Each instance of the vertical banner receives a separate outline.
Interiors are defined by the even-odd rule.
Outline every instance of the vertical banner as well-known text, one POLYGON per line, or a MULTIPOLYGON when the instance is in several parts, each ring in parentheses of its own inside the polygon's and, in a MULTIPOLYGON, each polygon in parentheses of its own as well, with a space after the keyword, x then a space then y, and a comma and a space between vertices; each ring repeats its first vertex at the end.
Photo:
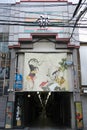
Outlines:
POLYGON ((18 91, 22 90, 22 82, 23 78, 22 74, 20 74, 19 70, 16 70, 15 79, 15 81, 14 86, 13 86, 16 91, 18 91))
POLYGON ((13 102, 9 101, 7 102, 6 113, 6 119, 5 128, 12 128, 13 116, 13 102))
POLYGON ((76 121, 76 125, 77 129, 82 129, 83 127, 83 117, 82 106, 82 102, 75 102, 75 109, 76 121))

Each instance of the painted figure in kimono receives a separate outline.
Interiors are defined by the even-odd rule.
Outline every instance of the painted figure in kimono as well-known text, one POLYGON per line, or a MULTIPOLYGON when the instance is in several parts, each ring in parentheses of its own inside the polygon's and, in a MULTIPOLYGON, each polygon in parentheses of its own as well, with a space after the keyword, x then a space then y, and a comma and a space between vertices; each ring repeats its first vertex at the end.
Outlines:
POLYGON ((30 59, 28 62, 29 67, 30 71, 27 77, 26 78, 28 82, 28 85, 30 86, 28 86, 31 91, 34 87, 34 84, 36 76, 37 71, 38 73, 39 67, 38 69, 39 61, 37 59, 33 58, 34 59, 30 59))

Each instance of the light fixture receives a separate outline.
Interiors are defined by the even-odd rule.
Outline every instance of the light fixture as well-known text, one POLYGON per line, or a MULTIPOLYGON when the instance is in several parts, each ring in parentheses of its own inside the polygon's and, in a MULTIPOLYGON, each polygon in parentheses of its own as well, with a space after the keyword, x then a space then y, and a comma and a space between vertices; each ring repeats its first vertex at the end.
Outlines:
POLYGON ((39 94, 39 92, 36 93, 39 94))
POLYGON ((13 89, 13 87, 11 90, 10 88, 6 91, 11 92, 15 91, 13 89))
POLYGON ((29 98, 32 96, 29 94, 26 96, 29 98))
POLYGON ((49 97, 51 94, 51 92, 49 92, 49 97))
POLYGON ((83 92, 83 93, 87 93, 87 88, 82 88, 83 92))

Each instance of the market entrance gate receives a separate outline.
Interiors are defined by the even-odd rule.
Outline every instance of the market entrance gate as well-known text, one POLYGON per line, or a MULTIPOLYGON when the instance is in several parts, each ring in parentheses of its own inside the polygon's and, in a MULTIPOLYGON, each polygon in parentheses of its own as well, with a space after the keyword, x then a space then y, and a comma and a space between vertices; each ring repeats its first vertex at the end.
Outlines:
POLYGON ((15 103, 14 116, 14 126, 17 127, 28 127, 43 128, 48 127, 53 128, 57 127, 58 128, 70 128, 71 126, 71 115, 70 98, 70 93, 64 92, 26 92, 22 93, 16 93, 15 103), (19 114, 18 116, 18 112, 19 110, 19 114))

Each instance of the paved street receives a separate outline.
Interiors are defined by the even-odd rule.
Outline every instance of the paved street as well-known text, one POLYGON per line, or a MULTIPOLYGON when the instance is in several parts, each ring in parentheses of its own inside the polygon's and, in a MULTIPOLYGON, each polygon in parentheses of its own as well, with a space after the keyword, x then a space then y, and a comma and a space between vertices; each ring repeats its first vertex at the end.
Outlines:
MULTIPOLYGON (((33 128, 25 127, 27 128, 19 129, 0 129, 1 130, 78 130, 76 129, 72 129, 66 128, 60 129, 62 128, 49 128, 51 127, 43 128, 33 128)), ((82 130, 87 130, 87 128, 82 128, 84 129, 79 129, 82 130)))

